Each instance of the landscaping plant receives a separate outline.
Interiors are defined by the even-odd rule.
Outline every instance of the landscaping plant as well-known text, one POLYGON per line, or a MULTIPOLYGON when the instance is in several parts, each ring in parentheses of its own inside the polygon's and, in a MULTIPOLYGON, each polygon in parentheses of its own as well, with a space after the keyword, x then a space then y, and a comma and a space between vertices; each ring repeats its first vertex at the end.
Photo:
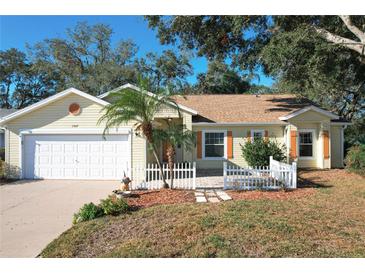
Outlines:
POLYGON ((347 168, 351 171, 359 174, 363 176, 365 176, 365 144, 360 144, 362 145, 356 145, 350 148, 348 152, 345 160, 346 168, 347 168))
POLYGON ((285 145, 281 145, 276 142, 277 141, 265 140, 262 138, 257 138, 251 142, 247 142, 243 145, 241 145, 242 151, 242 155, 248 164, 248 165, 253 167, 258 166, 269 166, 269 157, 273 155, 273 159, 278 161, 282 161, 286 159, 285 152, 285 145))
POLYGON ((105 114, 99 119, 98 124, 105 122, 105 127, 104 134, 108 132, 109 129, 123 125, 131 121, 136 121, 135 127, 135 131, 146 139, 153 153, 160 171, 161 177, 164 183, 164 187, 168 188, 163 172, 160 159, 159 159, 157 151, 156 143, 153 137, 154 127, 154 118, 157 112, 166 104, 172 104, 180 114, 178 106, 172 98, 172 94, 166 89, 152 89, 149 80, 140 78, 138 85, 140 89, 139 91, 128 89, 119 90, 111 93, 110 96, 113 98, 112 103, 104 107, 105 114), (151 93, 147 90, 154 91, 151 93))
POLYGON ((100 205, 105 215, 112 215, 114 216, 127 212, 129 207, 127 203, 124 199, 120 198, 119 198, 115 195, 109 195, 108 198, 101 200, 100 205))
POLYGON ((104 215, 104 212, 102 208, 98 206, 91 202, 92 203, 86 204, 84 204, 77 213, 74 214, 73 220, 73 224, 90 220, 100 217, 104 215))
POLYGON ((173 124, 166 119, 167 128, 161 129, 156 129, 154 132, 154 139, 162 142, 166 142, 167 146, 166 153, 170 174, 170 187, 173 188, 174 172, 174 168, 176 149, 179 145, 187 150, 191 150, 195 144, 195 136, 194 132, 186 129, 184 125, 178 124, 173 124))

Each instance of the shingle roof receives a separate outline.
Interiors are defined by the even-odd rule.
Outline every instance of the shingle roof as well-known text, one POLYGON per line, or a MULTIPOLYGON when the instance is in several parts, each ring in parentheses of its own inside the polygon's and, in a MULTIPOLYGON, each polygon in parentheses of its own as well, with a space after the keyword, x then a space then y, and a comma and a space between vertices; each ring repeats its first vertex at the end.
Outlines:
POLYGON ((0 119, 18 110, 15 109, 10 109, 0 108, 0 119))
POLYGON ((188 95, 184 97, 175 97, 177 103, 193 109, 197 111, 198 115, 193 118, 193 122, 205 122, 228 123, 252 123, 257 122, 261 123, 266 122, 280 122, 279 117, 283 116, 309 105, 314 105, 314 103, 306 99, 297 99, 294 95, 282 94, 272 95, 274 94, 266 95, 206 95, 188 95))

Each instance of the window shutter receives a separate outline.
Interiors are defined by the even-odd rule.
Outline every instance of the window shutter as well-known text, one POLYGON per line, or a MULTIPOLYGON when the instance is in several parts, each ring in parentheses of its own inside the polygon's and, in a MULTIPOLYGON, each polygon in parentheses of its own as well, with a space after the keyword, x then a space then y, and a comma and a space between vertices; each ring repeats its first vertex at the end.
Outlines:
POLYGON ((324 158, 325 159, 329 159, 329 132, 327 131, 323 131, 323 146, 324 152, 323 150, 324 158))
POLYGON ((227 131, 227 157, 228 159, 232 159, 233 157, 233 142, 232 131, 227 131))
POLYGON ((247 141, 250 142, 251 142, 252 138, 251 140, 251 130, 248 130, 247 133, 247 141))
POLYGON ((290 131, 290 158, 293 159, 297 158, 297 153, 296 155, 297 147, 297 132, 295 130, 291 130, 293 131, 290 131))
POLYGON ((265 136, 264 140, 267 141, 265 142, 269 141, 269 135, 268 130, 265 130, 265 134, 264 132, 265 136))
POLYGON ((203 132, 199 131, 197 133, 197 158, 200 159, 202 158, 202 133, 203 132))

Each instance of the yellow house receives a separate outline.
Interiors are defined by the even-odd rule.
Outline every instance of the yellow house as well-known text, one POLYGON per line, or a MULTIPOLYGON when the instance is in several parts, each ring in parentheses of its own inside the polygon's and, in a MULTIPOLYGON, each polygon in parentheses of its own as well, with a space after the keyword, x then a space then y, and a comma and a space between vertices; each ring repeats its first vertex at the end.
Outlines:
MULTIPOLYGON (((343 130, 349 123, 343 120, 335 114, 315 106, 309 100, 300 100, 291 95, 272 95, 190 95, 183 98, 177 97, 176 101, 180 110, 180 115, 175 105, 166 105, 155 117, 156 121, 168 118, 184 124, 187 129, 197 132, 197 144, 193 151, 185 151, 181 148, 177 149, 176 161, 196 161, 198 169, 222 169, 223 161, 228 161, 242 167, 247 164, 242 156, 240 145, 255 138, 270 138, 286 145, 288 161, 297 161, 299 167, 324 168, 343 167, 343 130)), ((4 117, 0 121, 0 127, 4 130, 5 146, 5 158, 10 176, 31 179, 35 178, 56 179, 120 179, 126 171, 135 165, 146 165, 154 160, 147 148, 146 141, 134 132, 134 121, 112 130, 104 137, 102 133, 105 125, 97 123, 105 105, 110 103, 110 91, 97 97, 75 89, 71 88, 4 117)), ((129 83, 117 89, 132 88, 138 92, 138 88, 129 83)), ((164 148, 160 147, 160 158, 164 160, 164 148)))

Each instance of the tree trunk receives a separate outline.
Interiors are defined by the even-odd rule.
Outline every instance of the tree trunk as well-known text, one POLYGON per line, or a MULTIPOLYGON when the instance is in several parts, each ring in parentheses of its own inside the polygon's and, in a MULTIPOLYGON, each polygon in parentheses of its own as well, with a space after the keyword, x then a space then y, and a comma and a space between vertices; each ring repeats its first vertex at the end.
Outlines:
POLYGON ((160 173, 163 183, 163 188, 169 188, 169 186, 166 181, 165 176, 164 176, 162 167, 161 162, 157 154, 157 150, 154 143, 153 137, 153 131, 152 133, 153 128, 151 123, 144 123, 146 124, 142 124, 142 131, 146 138, 148 142, 152 147, 153 154, 157 162, 158 168, 159 166, 160 173))
POLYGON ((156 148, 154 144, 152 144, 152 148, 153 154, 157 162, 158 168, 159 166, 160 173, 163 183, 163 188, 169 188, 169 186, 167 182, 166 181, 165 176, 164 176, 162 167, 159 157, 158 157, 156 148))
POLYGON ((170 144, 168 144, 167 151, 168 164, 170 173, 170 187, 173 188, 174 173, 173 171, 174 161, 175 151, 174 147, 170 144))

